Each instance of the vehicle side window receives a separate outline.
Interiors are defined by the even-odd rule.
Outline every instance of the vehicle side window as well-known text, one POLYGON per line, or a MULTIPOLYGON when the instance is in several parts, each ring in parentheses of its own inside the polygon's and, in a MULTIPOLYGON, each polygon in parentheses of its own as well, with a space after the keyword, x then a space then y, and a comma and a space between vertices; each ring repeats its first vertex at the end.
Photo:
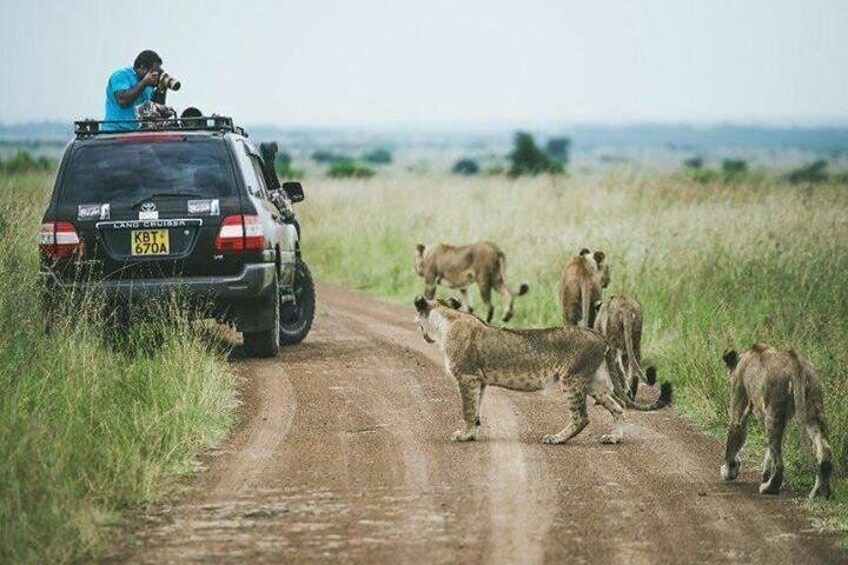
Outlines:
POLYGON ((241 141, 237 144, 240 148, 237 152, 237 157, 248 190, 252 195, 264 198, 267 198, 264 192, 264 180, 261 174, 257 172, 256 166, 253 161, 254 158, 246 142, 241 141))
POLYGON ((250 155, 249 158, 257 180, 259 184, 259 193, 258 195, 264 198, 268 199, 268 192, 267 187, 265 183, 261 165, 259 158, 254 155, 250 155))

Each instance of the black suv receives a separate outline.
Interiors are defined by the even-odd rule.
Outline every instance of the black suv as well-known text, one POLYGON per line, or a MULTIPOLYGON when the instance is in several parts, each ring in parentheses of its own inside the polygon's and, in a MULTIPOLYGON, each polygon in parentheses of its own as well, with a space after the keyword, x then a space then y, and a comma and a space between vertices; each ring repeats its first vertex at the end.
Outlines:
POLYGON ((261 144, 259 152, 230 118, 216 117, 190 120, 170 120, 138 124, 156 128, 104 133, 96 121, 76 122, 75 137, 66 147, 42 225, 40 237, 41 271, 46 281, 45 303, 48 310, 70 295, 87 295, 91 289, 103 290, 109 308, 126 306, 137 299, 158 299, 175 293, 211 317, 233 323, 243 334, 246 353, 253 356, 275 356, 281 344, 299 343, 310 330, 315 308, 314 286, 309 269, 301 258, 300 230, 291 205, 304 199, 302 186, 296 182, 280 184, 274 169, 276 144, 261 144))

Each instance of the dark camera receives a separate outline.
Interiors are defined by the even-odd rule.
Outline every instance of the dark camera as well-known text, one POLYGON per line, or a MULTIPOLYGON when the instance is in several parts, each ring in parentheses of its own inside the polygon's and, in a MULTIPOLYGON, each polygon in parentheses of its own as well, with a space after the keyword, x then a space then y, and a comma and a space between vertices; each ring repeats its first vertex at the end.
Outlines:
POLYGON ((164 69, 159 69, 159 81, 157 87, 161 90, 169 89, 175 91, 179 90, 181 87, 180 81, 172 77, 165 72, 164 69))

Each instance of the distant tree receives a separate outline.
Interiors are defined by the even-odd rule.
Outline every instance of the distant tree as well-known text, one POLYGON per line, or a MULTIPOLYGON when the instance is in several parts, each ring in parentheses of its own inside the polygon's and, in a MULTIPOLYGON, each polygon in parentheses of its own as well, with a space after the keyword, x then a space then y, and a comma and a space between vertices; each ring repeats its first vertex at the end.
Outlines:
POLYGON ((6 161, 0 160, 0 171, 12 174, 16 174, 39 171, 47 171, 53 167, 53 163, 50 159, 43 157, 34 158, 28 151, 20 150, 12 157, 6 161))
POLYGON ((727 178, 743 176, 747 173, 748 169, 747 163, 745 160, 735 159, 724 159, 722 162, 722 173, 727 178))
POLYGON ((699 156, 695 156, 687 159, 683 162, 684 167, 691 169, 699 169, 703 166, 704 162, 703 158, 699 156))
POLYGON ((334 153, 328 150, 316 150, 311 154, 311 158, 318 163, 333 163, 341 161, 354 161, 351 157, 345 155, 334 153))
POLYGON ((828 162, 822 158, 790 172, 787 176, 787 180, 792 184, 807 183, 816 183, 828 181, 829 176, 826 170, 828 162))
POLYGON ((571 139, 564 137, 554 137, 556 138, 551 138, 547 141, 545 151, 549 158, 558 163, 563 165, 567 165, 569 161, 570 148, 571 144, 571 139))
POLYGON ((452 168, 452 173, 463 175, 475 175, 479 173, 480 169, 479 165, 475 160, 468 158, 463 158, 456 162, 452 168))
POLYGON ((327 172, 327 176, 334 178, 369 178, 375 175, 375 171, 372 169, 358 164, 351 160, 340 160, 333 163, 327 172))
POLYGON ((376 164, 387 164, 392 162, 392 156, 389 150, 381 148, 378 148, 364 154, 362 158, 366 162, 376 164))
POLYGON ((536 146, 535 142, 531 134, 524 132, 517 132, 514 137, 514 149, 509 155, 511 165, 508 174, 511 178, 527 174, 534 175, 542 173, 546 173, 555 174, 564 172, 561 164, 552 162, 548 156, 536 146))
POLYGON ((291 166, 292 158, 290 154, 286 152, 281 151, 277 153, 275 160, 275 165, 277 169, 287 169, 291 166))

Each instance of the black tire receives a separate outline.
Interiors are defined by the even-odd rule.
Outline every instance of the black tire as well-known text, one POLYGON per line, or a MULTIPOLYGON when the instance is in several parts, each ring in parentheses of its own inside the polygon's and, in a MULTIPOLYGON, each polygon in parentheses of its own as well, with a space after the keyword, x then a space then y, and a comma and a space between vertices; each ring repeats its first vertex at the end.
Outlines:
MULTIPOLYGON (((258 332, 243 332, 244 351, 247 356, 266 358, 274 357, 278 354, 280 347, 280 305, 279 288, 272 294, 271 303, 266 307, 273 308, 275 322, 273 327, 269 330, 258 332)), ((278 281, 275 276, 275 285, 278 286, 278 281)))
POLYGON ((310 331, 315 311, 315 290, 312 276, 307 264, 298 258, 295 268, 294 287, 295 301, 281 304, 279 341, 283 344, 290 345, 300 343, 310 331))

